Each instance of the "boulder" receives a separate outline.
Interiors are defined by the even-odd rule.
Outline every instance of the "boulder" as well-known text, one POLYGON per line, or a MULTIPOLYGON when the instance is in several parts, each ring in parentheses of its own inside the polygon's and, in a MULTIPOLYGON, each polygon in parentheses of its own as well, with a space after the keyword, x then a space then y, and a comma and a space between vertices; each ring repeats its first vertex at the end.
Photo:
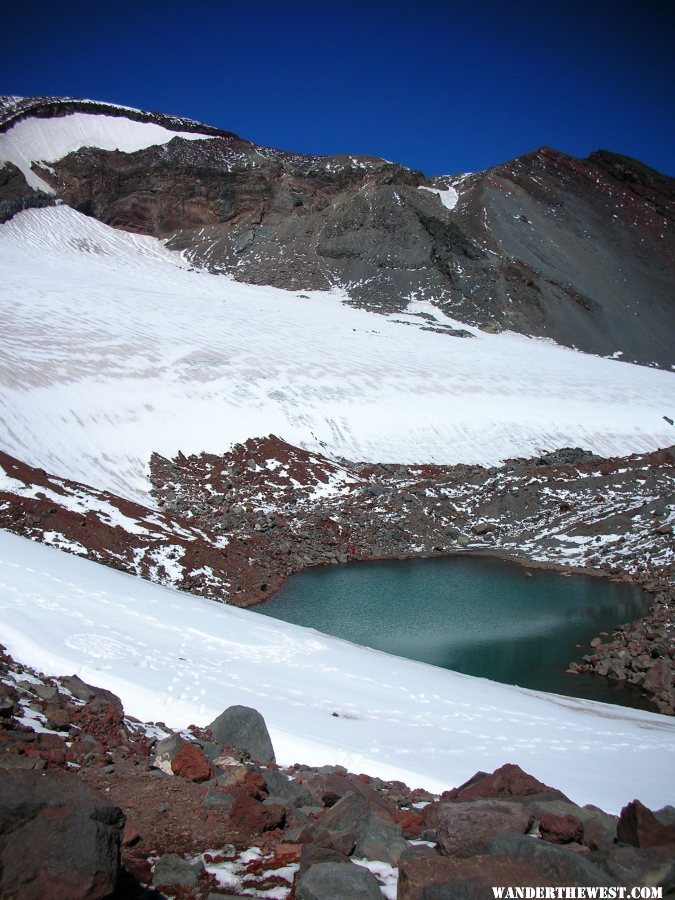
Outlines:
POLYGON ((666 691, 672 687, 673 681, 673 670, 669 661, 664 658, 660 658, 652 665, 644 679, 642 686, 644 690, 650 693, 658 694, 662 691, 666 691))
POLYGON ((439 852, 445 856, 460 858, 486 853, 492 842, 497 836, 505 832, 515 832, 521 835, 528 831, 534 822, 534 815, 530 807, 516 801, 492 800, 478 800, 473 802, 461 803, 453 802, 440 804, 437 813, 437 840, 439 852))
POLYGON ((369 812, 366 802, 360 795, 349 792, 333 806, 321 815, 313 829, 313 842, 320 846, 348 855, 354 852, 361 830, 369 812))
POLYGON ((397 865, 401 854, 409 845, 402 835, 402 828, 390 820, 381 817, 371 810, 363 796, 354 792, 349 792, 332 807, 323 813, 311 829, 312 842, 346 855, 354 854, 359 857, 387 862, 392 865, 397 865))
POLYGON ((382 894, 377 880, 371 872, 350 862, 320 862, 309 867, 299 879, 295 895, 298 900, 382 900, 382 894))
POLYGON ((543 801, 534 801, 532 805, 535 813, 540 819, 549 814, 560 816, 571 815, 581 822, 584 828, 582 843, 593 850, 611 845, 615 841, 618 817, 608 814, 596 807, 590 806, 580 807, 570 802, 559 800, 547 800, 543 801))
POLYGON ((193 782, 200 783, 209 780, 212 776, 212 770, 210 764, 201 750, 195 745, 186 741, 178 751, 171 761, 171 769, 174 774, 193 782))
POLYGON ((558 790, 548 786, 522 770, 517 764, 505 764, 490 774, 478 772, 468 782, 443 797, 465 801, 493 798, 499 799, 524 798, 541 800, 554 799, 563 800, 569 802, 568 798, 558 790))
POLYGON ((404 857, 400 862, 397 900, 467 900, 484 900, 492 895, 491 887, 495 885, 512 886, 553 886, 554 882, 541 876, 536 870, 524 863, 497 856, 480 855, 469 858, 455 859, 425 854, 416 854, 404 857))
POLYGON ((206 870, 204 864, 200 859, 192 863, 186 860, 174 853, 162 855, 156 862, 153 873, 153 886, 177 886, 196 887, 200 873, 206 870))
POLYGON ((374 814, 369 812, 357 838, 355 850, 355 856, 372 860, 382 861, 396 867, 399 862, 401 854, 410 846, 403 837, 401 827, 374 814))
POLYGON ((43 773, 2 769, 0 773, 0 897, 18 897, 22 900, 80 900, 95 900, 106 897, 114 891, 119 873, 120 847, 125 818, 123 812, 75 776, 62 773, 43 773))
POLYGON ((89 702, 95 699, 101 699, 106 701, 113 706, 121 713, 123 713, 123 704, 119 697, 109 690, 88 684, 76 675, 64 676, 59 679, 60 683, 75 697, 86 702, 89 702))
POLYGON ((504 833, 494 840, 489 849, 490 855, 505 856, 526 864, 539 873, 542 878, 550 879, 554 884, 594 886, 616 886, 617 882, 612 877, 581 855, 572 851, 532 837, 513 833, 504 833))
POLYGON ((324 847, 311 843, 306 843, 301 846, 301 851, 299 869, 299 875, 301 876, 313 865, 324 862, 345 863, 351 862, 347 856, 329 848, 324 847))
POLYGON ((663 846, 672 846, 675 850, 675 823, 667 825, 662 824, 651 811, 638 800, 634 800, 622 809, 617 827, 617 840, 621 843, 631 844, 636 847, 645 848, 663 846))
POLYGON ((154 749, 154 756, 152 762, 152 766, 164 772, 169 775, 173 775, 172 763, 174 759, 182 749, 188 742, 178 734, 173 734, 168 737, 157 742, 154 749))
POLYGON ((275 762, 275 756, 270 737, 263 717, 257 710, 243 706, 236 705, 228 708, 215 719, 209 727, 214 741, 229 747, 245 751, 254 759, 262 763, 275 762))
POLYGON ((583 840, 584 827, 581 821, 575 816, 571 814, 559 815, 551 813, 546 813, 541 816, 539 827, 541 837, 545 840, 555 844, 579 843, 583 840))
POLYGON ((303 786, 277 770, 268 770, 263 773, 263 778, 267 787, 269 794, 295 807, 301 807, 313 804, 313 798, 309 791, 303 786))
POLYGON ((647 850, 627 845, 614 845, 606 850, 603 856, 602 864, 609 874, 621 884, 628 885, 646 885, 663 886, 665 895, 675 890, 675 863, 672 852, 669 848, 654 848, 647 850))

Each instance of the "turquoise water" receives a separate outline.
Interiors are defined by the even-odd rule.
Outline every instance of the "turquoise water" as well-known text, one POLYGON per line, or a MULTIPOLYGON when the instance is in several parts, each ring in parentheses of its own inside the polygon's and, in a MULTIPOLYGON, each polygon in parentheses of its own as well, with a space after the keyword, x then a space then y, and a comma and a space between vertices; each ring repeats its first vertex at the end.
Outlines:
POLYGON ((460 556, 450 558, 364 563, 310 569, 290 578, 273 598, 255 607, 255 611, 383 651, 460 672, 535 689, 650 709, 636 688, 593 675, 576 676, 564 672, 571 660, 580 658, 579 644, 585 645, 600 632, 639 617, 647 608, 646 594, 634 586, 588 576, 563 576, 551 570, 527 568, 495 558, 460 556))

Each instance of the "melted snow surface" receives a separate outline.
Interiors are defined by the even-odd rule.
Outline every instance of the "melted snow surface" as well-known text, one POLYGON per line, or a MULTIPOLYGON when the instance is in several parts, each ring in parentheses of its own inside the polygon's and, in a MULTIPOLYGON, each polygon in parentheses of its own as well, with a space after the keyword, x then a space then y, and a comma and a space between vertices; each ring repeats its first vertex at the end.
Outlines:
POLYGON ((507 762, 517 763, 542 781, 557 786, 578 803, 593 803, 613 813, 635 796, 652 808, 675 802, 675 721, 665 716, 505 686, 383 654, 260 615, 163 588, 17 536, 0 532, 0 615, 3 621, 3 641, 16 660, 52 673, 75 672, 86 681, 112 690, 122 698, 127 712, 143 720, 161 720, 178 729, 192 722, 206 726, 228 705, 241 704, 258 708, 267 721, 279 763, 342 764, 352 771, 399 779, 437 792, 462 783, 478 770, 490 771, 507 762))
POLYGON ((0 447, 34 466, 148 504, 146 466, 153 450, 170 457, 177 453, 222 452, 238 441, 274 433, 293 444, 354 460, 409 463, 497 462, 562 446, 580 446, 606 456, 648 451, 672 443, 672 428, 662 416, 673 416, 674 374, 589 355, 512 333, 489 335, 448 318, 429 304, 410 303, 407 323, 343 305, 340 292, 295 292, 237 283, 225 277, 192 270, 158 240, 114 230, 65 206, 22 212, 0 227, 0 447), (475 337, 462 339, 427 330, 429 314, 440 324, 472 331, 475 337))
POLYGON ((155 145, 164 145, 177 136, 186 140, 207 140, 208 136, 189 132, 175 132, 150 122, 144 123, 117 116, 81 113, 74 113, 67 116, 47 119, 41 118, 27 118, 20 121, 6 132, 0 134, 0 163, 11 162, 20 169, 29 185, 38 190, 53 193, 49 185, 31 170, 31 164, 56 161, 83 147, 93 147, 111 151, 117 150, 127 153, 135 152, 155 145))

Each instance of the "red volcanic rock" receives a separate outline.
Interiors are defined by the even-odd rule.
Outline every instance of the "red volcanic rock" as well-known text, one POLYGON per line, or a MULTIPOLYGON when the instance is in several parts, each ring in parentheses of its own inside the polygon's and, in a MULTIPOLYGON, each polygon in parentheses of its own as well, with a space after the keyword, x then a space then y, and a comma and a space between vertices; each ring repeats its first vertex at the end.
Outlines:
POLYGON ((402 827, 403 835, 406 839, 411 840, 419 839, 425 826, 424 821, 424 816, 417 811, 405 809, 397 810, 394 821, 402 827))
POLYGON ((672 845, 675 850, 675 824, 665 825, 661 824, 652 812, 638 800, 634 800, 621 810, 620 818, 617 827, 617 842, 626 843, 641 848, 647 848, 672 845))
POLYGON ((575 816, 571 814, 557 815, 550 813, 546 813, 541 816, 540 825, 540 832, 543 839, 552 843, 561 844, 566 844, 575 842, 579 843, 583 840, 584 830, 583 823, 575 816))
POLYGON ((104 699, 96 698, 80 708, 72 707, 71 720, 80 728, 82 733, 91 735, 104 747, 110 749, 128 745, 129 737, 125 729, 123 714, 117 706, 104 699))
POLYGON ((559 791, 546 785, 522 770, 517 764, 505 764, 491 774, 482 776, 481 772, 464 785, 457 788, 445 795, 448 799, 464 801, 495 798, 500 799, 530 797, 536 795, 546 795, 552 799, 561 799, 569 802, 568 798, 559 791))
POLYGON ((282 866, 300 862, 302 847, 300 844, 287 843, 282 843, 275 848, 274 855, 272 859, 273 864, 270 868, 278 868, 282 866))
POLYGON ((235 796, 235 801, 230 812, 230 818, 236 825, 240 832, 248 834, 257 834, 283 827, 285 822, 286 814, 284 807, 277 804, 265 805, 251 796, 246 789, 242 789, 235 796))
POLYGON ((171 762, 171 768, 174 774, 194 782, 198 783, 209 780, 212 776, 212 769, 210 764, 202 752, 196 745, 186 742, 180 749, 171 762))
POLYGON ((402 860, 399 868, 398 899, 403 900, 423 900, 427 897, 461 897, 465 900, 479 900, 492 895, 491 887, 495 885, 514 886, 546 886, 555 884, 528 864, 501 856, 480 855, 464 859, 451 859, 437 856, 415 855, 402 860))

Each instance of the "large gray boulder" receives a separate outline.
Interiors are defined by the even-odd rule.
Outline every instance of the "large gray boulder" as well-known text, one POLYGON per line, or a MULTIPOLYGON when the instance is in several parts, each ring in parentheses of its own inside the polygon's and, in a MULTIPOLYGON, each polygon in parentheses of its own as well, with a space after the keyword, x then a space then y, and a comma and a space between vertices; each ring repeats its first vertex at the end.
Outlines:
POLYGON ((511 833, 503 833, 492 842, 489 851, 490 855, 505 856, 527 864, 540 873, 542 877, 549 879, 556 884, 598 886, 616 886, 617 882, 597 866, 579 854, 533 837, 511 833))
POLYGON ((379 816, 370 809, 364 797, 357 793, 349 792, 332 807, 322 814, 311 829, 312 841, 319 846, 328 848, 348 855, 386 862, 394 866, 398 865, 401 854, 410 846, 403 837, 400 826, 379 816))
POLYGON ((15 770, 0 770, 0 896, 23 900, 98 900, 111 894, 115 890, 120 864, 120 846, 125 820, 123 812, 75 776, 62 773, 43 773, 15 770))
POLYGON ((257 710, 244 706, 236 705, 228 708, 215 719, 209 726, 214 740, 227 747, 245 751, 255 760, 262 763, 275 762, 275 756, 271 740, 263 717, 257 710))
POLYGON ((368 870, 352 863, 323 862, 312 865, 300 878, 296 892, 296 900, 383 900, 377 879, 368 870))
POLYGON ((153 885, 160 885, 169 887, 178 885, 188 887, 196 887, 199 876, 206 868, 201 860, 191 862, 174 853, 162 855, 157 861, 153 873, 153 885))

